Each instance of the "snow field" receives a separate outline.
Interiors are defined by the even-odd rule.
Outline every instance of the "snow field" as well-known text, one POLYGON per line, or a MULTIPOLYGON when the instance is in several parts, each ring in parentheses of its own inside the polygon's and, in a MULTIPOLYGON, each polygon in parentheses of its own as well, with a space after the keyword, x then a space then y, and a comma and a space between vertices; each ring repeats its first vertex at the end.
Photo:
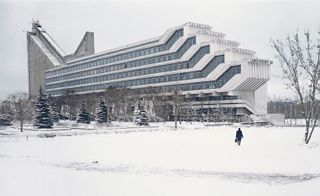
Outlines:
POLYGON ((132 132, 117 134, 96 134, 66 137, 44 138, 31 137, 27 139, 9 140, 5 137, 0 137, 0 195, 160 195, 246 195, 317 195, 320 183, 320 159, 319 134, 316 129, 311 144, 303 145, 303 128, 271 127, 267 128, 259 127, 242 127, 244 139, 240 147, 233 143, 237 127, 221 126, 217 127, 209 126, 200 123, 184 124, 174 131, 172 123, 157 123, 150 126, 159 126, 157 131, 132 132))

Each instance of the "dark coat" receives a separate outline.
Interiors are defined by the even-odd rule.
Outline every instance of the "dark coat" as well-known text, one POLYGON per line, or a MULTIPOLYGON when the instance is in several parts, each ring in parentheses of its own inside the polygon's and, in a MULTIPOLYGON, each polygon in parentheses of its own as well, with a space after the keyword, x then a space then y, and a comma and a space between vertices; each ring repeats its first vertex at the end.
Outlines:
POLYGON ((244 137, 243 136, 242 132, 239 128, 236 133, 236 137, 239 141, 240 140, 244 137))

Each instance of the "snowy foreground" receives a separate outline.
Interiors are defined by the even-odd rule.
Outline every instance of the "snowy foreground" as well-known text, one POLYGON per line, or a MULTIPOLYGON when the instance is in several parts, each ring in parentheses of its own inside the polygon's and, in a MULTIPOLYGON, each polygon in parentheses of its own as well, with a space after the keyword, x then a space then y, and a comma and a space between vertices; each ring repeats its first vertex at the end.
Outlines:
POLYGON ((240 147, 234 143, 234 137, 237 126, 206 126, 200 123, 188 124, 183 123, 177 131, 173 130, 173 124, 165 123, 151 124, 150 128, 137 128, 125 123, 119 124, 115 123, 112 127, 96 129, 92 127, 67 129, 60 128, 53 132, 47 131, 48 135, 57 133, 55 138, 39 138, 39 133, 30 129, 23 133, 19 133, 16 129, 10 128, 0 131, 0 196, 36 196, 40 195, 65 196, 79 195, 83 196, 98 195, 121 196, 125 195, 154 196, 179 195, 183 196, 216 195, 258 196, 271 195, 291 195, 315 196, 320 194, 320 134, 317 129, 310 145, 304 145, 302 141, 303 133, 303 128, 257 127, 242 127, 244 139, 240 147))

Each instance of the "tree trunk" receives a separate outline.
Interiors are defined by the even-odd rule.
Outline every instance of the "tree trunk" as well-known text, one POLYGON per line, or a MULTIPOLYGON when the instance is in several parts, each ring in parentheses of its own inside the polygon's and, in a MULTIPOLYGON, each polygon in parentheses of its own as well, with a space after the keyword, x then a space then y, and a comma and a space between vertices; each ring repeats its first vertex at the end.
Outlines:
POLYGON ((177 125, 178 113, 177 104, 175 101, 175 112, 174 110, 175 114, 175 129, 177 129, 177 125))
POLYGON ((310 127, 309 122, 306 122, 305 136, 305 138, 304 139, 306 144, 308 144, 309 130, 309 125, 310 127))
POLYGON ((21 120, 20 123, 20 131, 23 132, 23 120, 21 120))
POLYGON ((306 144, 308 144, 312 136, 313 132, 315 128, 316 127, 313 127, 307 139, 306 144))

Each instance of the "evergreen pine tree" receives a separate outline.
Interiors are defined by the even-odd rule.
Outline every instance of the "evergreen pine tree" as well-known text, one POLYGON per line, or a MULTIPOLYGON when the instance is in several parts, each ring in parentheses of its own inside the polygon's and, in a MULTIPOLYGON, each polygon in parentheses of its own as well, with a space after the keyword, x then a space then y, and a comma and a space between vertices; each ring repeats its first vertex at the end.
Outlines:
POLYGON ((12 125, 10 118, 8 116, 4 116, 0 115, 0 126, 7 126, 12 125))
POLYGON ((148 125, 148 118, 145 111, 143 110, 139 99, 138 101, 138 105, 137 103, 136 111, 134 113, 134 121, 133 121, 135 124, 140 126, 145 125, 145 126, 148 125))
POLYGON ((60 116, 59 112, 58 111, 57 112, 58 108, 52 105, 51 109, 52 107, 52 120, 54 123, 59 122, 60 118, 59 116, 60 116))
POLYGON ((107 104, 106 106, 105 102, 101 96, 99 99, 99 103, 97 115, 97 122, 100 123, 104 123, 108 122, 108 113, 107 104))
POLYGON ((80 112, 79 112, 77 120, 77 123, 83 123, 90 124, 90 120, 91 121, 89 112, 87 111, 87 107, 85 102, 83 101, 82 100, 81 107, 80 112))
POLYGON ((47 128, 52 128, 53 126, 52 118, 51 116, 50 107, 47 99, 47 95, 45 95, 42 88, 40 86, 38 98, 36 98, 35 107, 35 113, 36 113, 34 122, 34 126, 38 128, 38 129, 47 128))

